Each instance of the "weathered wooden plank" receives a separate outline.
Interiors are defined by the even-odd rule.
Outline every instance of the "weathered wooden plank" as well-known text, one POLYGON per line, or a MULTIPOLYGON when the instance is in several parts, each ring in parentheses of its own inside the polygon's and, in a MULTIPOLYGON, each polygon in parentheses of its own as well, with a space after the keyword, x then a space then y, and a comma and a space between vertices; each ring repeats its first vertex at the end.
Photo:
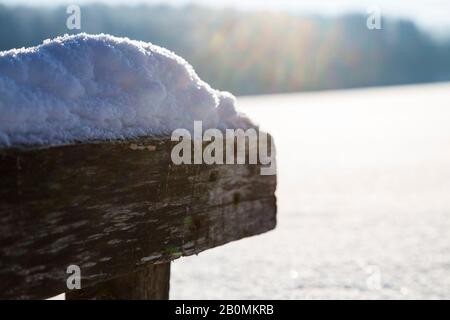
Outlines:
POLYGON ((169 299, 170 271, 170 262, 167 263, 147 265, 129 274, 116 278, 79 290, 73 290, 66 292, 66 300, 165 300, 169 299))
POLYGON ((0 150, 0 298, 46 298, 66 291, 66 267, 74 263, 81 267, 82 287, 88 287, 131 272, 147 264, 168 262, 181 256, 195 254, 207 249, 273 229, 276 223, 276 176, 260 176, 260 165, 173 165, 170 159, 170 151, 174 143, 168 140, 143 138, 138 140, 101 143, 90 143, 39 149, 0 150))

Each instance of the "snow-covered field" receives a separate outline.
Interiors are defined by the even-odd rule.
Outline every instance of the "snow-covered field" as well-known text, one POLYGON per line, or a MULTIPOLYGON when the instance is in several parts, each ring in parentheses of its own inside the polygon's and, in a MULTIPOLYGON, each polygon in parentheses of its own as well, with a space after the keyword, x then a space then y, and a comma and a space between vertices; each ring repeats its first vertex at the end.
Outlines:
POLYGON ((279 223, 277 229, 267 234, 243 240, 190 257, 177 260, 172 264, 171 298, 201 299, 264 298, 270 299, 299 298, 389 298, 450 298, 450 84, 441 84, 332 92, 238 98, 238 105, 275 137, 277 148, 279 185, 277 192, 279 203, 279 223))

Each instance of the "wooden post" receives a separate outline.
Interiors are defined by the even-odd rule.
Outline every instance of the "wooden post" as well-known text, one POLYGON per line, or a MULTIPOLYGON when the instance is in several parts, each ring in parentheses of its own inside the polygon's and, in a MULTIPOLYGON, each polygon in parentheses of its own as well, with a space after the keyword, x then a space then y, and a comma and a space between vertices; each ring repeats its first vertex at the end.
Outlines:
POLYGON ((119 299, 124 300, 167 300, 169 297, 170 273, 170 262, 167 263, 147 265, 132 273, 122 276, 79 290, 72 290, 66 293, 66 300, 115 300, 119 299))
POLYGON ((70 267, 74 265, 79 268, 82 288, 80 292, 69 291, 68 299, 164 299, 168 297, 169 275, 169 262, 182 256, 189 256, 237 240, 272 230, 276 224, 276 176, 260 175, 261 164, 188 164, 174 165, 170 157, 174 142, 167 138, 142 138, 130 140, 93 142, 48 147, 5 149, 0 152, 0 299, 45 299, 68 291, 67 283, 70 267))

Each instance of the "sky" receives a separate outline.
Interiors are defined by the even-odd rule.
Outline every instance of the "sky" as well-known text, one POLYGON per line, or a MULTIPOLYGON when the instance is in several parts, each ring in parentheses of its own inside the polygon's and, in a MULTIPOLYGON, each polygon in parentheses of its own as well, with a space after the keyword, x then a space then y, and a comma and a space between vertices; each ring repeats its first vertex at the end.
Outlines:
POLYGON ((247 10, 258 9, 272 9, 311 14, 334 15, 349 12, 361 12, 365 13, 368 8, 372 6, 378 6, 385 15, 408 18, 413 20, 425 29, 430 29, 437 32, 450 32, 450 0, 342 0, 260 0, 150 0, 0 0, 1 3, 12 4, 33 4, 37 5, 48 4, 46 5, 64 3, 83 4, 95 2, 100 2, 112 4, 167 3, 167 4, 180 5, 188 3, 195 3, 218 7, 230 7, 247 10))

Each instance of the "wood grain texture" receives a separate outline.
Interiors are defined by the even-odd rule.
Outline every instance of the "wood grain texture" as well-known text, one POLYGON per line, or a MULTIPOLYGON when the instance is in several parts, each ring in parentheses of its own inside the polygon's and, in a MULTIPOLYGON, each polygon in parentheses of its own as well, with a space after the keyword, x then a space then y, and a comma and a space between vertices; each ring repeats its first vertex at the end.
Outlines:
POLYGON ((73 290, 66 292, 66 300, 169 300, 170 272, 170 262, 167 263, 146 265, 132 273, 112 279, 106 281, 80 290, 73 290))
POLYGON ((260 165, 173 165, 170 159, 170 151, 174 143, 169 140, 143 138, 130 141, 96 142, 36 149, 0 150, 0 298, 13 299, 46 298, 66 291, 66 267, 72 264, 80 265, 83 288, 131 273, 148 264, 168 262, 181 256, 196 254, 207 249, 273 229, 276 224, 276 176, 260 176, 260 165))

